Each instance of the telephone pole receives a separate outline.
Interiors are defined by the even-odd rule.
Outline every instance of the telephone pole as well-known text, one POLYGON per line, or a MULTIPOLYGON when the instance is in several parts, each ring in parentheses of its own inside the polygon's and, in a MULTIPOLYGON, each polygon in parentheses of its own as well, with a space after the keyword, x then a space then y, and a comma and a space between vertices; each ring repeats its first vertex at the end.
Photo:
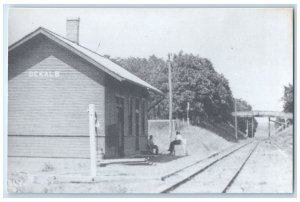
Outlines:
POLYGON ((236 140, 238 136, 237 129, 237 113, 236 104, 236 100, 234 97, 234 101, 235 113, 235 136, 236 140))
POLYGON ((248 117, 247 117, 246 121, 247 133, 247 137, 249 137, 249 130, 248 117))
POLYGON ((169 129, 170 143, 172 140, 172 131, 173 127, 172 118, 172 75, 171 66, 171 62, 170 57, 171 59, 171 54, 168 54, 168 75, 169 91, 169 129))
POLYGON ((252 122, 251 126, 252 128, 251 127, 252 131, 252 137, 254 137, 254 117, 252 117, 252 122))

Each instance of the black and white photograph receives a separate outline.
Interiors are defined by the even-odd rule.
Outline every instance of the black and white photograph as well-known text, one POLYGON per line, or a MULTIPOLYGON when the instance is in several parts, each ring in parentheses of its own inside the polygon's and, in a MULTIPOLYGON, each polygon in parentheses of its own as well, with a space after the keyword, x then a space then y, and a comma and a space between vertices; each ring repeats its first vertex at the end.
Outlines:
POLYGON ((199 6, 183 7, 178 6, 103 7, 99 6, 69 7, 7 7, 7 63, 4 67, 7 71, 7 107, 7 127, 5 151, 6 167, 6 193, 11 194, 98 194, 158 194, 162 196, 175 196, 179 194, 258 194, 295 194, 295 156, 294 91, 295 9, 292 5, 266 7, 203 7, 199 6))

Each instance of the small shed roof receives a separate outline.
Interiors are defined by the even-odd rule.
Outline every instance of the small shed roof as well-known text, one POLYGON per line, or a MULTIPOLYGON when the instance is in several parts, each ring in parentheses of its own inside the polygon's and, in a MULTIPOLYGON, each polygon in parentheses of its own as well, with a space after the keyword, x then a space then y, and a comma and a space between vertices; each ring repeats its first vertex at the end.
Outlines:
POLYGON ((146 82, 128 71, 122 67, 105 57, 82 46, 72 42, 64 37, 61 36, 49 30, 42 27, 40 27, 24 37, 15 43, 9 46, 9 51, 13 50, 14 48, 18 46, 37 35, 41 33, 60 44, 74 52, 81 57, 87 60, 102 70, 120 81, 126 80, 127 81, 145 88, 160 94, 164 94, 161 91, 146 82))

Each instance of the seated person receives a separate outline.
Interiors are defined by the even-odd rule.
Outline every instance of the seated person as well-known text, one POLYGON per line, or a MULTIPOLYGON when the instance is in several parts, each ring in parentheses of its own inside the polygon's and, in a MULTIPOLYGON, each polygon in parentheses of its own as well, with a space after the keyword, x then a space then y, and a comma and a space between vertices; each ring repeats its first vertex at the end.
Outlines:
POLYGON ((177 130, 175 140, 173 140, 170 144, 168 152, 169 150, 171 155, 174 151, 175 144, 176 145, 178 145, 182 143, 183 139, 182 135, 181 137, 179 130, 178 132, 177 130))
POLYGON ((155 154, 157 155, 159 151, 158 146, 154 144, 153 137, 154 136, 150 135, 147 144, 148 142, 148 147, 152 154, 154 149, 155 150, 155 154))

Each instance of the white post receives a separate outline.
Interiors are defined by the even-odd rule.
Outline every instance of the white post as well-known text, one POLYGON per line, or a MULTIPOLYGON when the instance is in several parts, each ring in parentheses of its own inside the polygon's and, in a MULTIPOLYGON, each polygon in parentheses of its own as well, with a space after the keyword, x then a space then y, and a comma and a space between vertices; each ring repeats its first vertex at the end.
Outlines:
POLYGON ((91 176, 94 177, 96 176, 96 139, 95 122, 95 105, 93 104, 89 104, 89 126, 90 144, 90 160, 91 172, 91 176))
POLYGON ((188 101, 187 103, 187 123, 188 127, 190 124, 189 111, 190 107, 190 103, 188 101))

